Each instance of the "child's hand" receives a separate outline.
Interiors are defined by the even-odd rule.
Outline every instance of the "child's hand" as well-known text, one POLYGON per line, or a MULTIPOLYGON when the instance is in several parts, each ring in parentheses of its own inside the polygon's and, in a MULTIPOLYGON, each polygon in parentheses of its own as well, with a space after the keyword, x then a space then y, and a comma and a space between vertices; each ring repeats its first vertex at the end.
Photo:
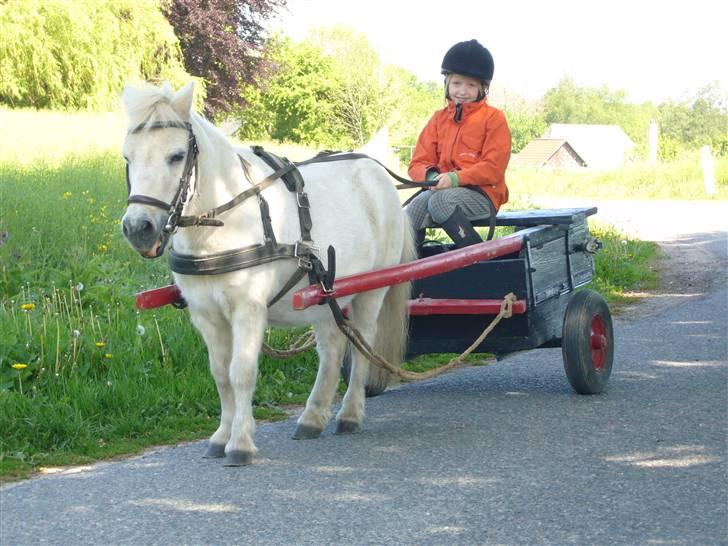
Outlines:
POLYGON ((453 184, 453 180, 449 172, 441 173, 434 179, 437 180, 437 185, 431 188, 433 191, 437 191, 447 189, 456 186, 453 184))

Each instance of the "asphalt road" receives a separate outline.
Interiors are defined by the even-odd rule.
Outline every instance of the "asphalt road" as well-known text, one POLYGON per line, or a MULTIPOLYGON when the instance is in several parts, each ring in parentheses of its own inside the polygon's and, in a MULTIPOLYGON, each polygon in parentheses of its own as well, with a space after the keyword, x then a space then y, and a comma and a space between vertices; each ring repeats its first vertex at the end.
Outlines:
MULTIPOLYGON (((728 544, 728 292, 722 281, 705 294, 693 293, 642 318, 618 318, 615 322, 616 353, 613 376, 605 393, 593 396, 576 395, 566 381, 559 349, 542 349, 519 354, 488 366, 462 369, 425 382, 407 384, 369 400, 363 433, 336 437, 329 428, 318 441, 293 441, 294 420, 260 426, 256 436, 259 453, 252 467, 223 468, 218 461, 202 459, 204 441, 161 449, 134 458, 37 477, 0 488, 0 544, 4 546, 32 544, 565 544, 728 544)), ((728 237, 725 231, 714 231, 698 237, 725 267, 728 237)))

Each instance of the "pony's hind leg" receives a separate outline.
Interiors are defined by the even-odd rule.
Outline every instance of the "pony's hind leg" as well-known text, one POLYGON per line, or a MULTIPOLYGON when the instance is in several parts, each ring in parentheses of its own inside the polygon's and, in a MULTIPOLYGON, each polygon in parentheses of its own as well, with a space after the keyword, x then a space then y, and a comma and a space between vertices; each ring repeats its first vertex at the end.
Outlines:
MULTIPOLYGON (((365 389, 370 365, 369 360, 357 350, 352 349, 352 363, 348 387, 336 418, 337 424, 336 430, 337 434, 358 432, 363 424, 365 409, 365 389)), ((376 347, 374 342, 377 331, 377 320, 387 289, 363 293, 356 297, 352 305, 352 321, 363 337, 371 346, 376 347)))
POLYGON ((211 437, 204 458, 221 458, 225 456, 225 447, 230 437, 230 431, 234 413, 234 395, 229 376, 229 368, 232 346, 232 337, 229 323, 219 315, 210 316, 205 313, 191 313, 192 322, 200 332, 207 346, 210 370, 215 381, 221 404, 221 414, 219 427, 211 437))
POLYGON ((337 327, 333 319, 326 319, 316 326, 317 351, 319 358, 319 365, 316 380, 306 403, 305 409, 299 418, 297 427, 293 439, 308 439, 317 438, 324 429, 331 416, 331 408, 340 377, 340 368, 346 345, 346 340, 337 327))

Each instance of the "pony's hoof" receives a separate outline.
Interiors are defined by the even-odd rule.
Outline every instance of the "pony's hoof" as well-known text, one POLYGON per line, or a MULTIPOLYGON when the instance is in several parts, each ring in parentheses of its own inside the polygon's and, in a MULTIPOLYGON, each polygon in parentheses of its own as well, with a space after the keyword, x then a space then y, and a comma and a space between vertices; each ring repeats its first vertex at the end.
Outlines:
POLYGON ((246 466, 252 463, 253 456, 252 452, 240 451, 230 451, 226 456, 223 462, 223 466, 231 467, 246 466))
POLYGON ((225 457, 225 444, 210 443, 203 457, 204 458, 221 458, 225 457))
POLYGON ((347 421, 343 420, 338 422, 337 423, 335 434, 352 434, 361 432, 361 426, 357 423, 353 421, 347 421))
POLYGON ((314 439, 319 437, 323 431, 321 429, 308 425, 303 424, 299 424, 296 429, 294 433, 292 438, 295 440, 314 439))

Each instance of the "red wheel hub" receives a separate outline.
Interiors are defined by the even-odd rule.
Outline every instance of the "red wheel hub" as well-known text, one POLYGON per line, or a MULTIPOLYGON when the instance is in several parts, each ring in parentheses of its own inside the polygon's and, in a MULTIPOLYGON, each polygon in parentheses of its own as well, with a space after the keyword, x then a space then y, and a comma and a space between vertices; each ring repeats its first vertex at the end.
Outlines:
POLYGON ((597 315, 592 318, 590 334, 590 341, 592 364, 597 371, 603 370, 608 348, 607 330, 602 315, 597 315))

